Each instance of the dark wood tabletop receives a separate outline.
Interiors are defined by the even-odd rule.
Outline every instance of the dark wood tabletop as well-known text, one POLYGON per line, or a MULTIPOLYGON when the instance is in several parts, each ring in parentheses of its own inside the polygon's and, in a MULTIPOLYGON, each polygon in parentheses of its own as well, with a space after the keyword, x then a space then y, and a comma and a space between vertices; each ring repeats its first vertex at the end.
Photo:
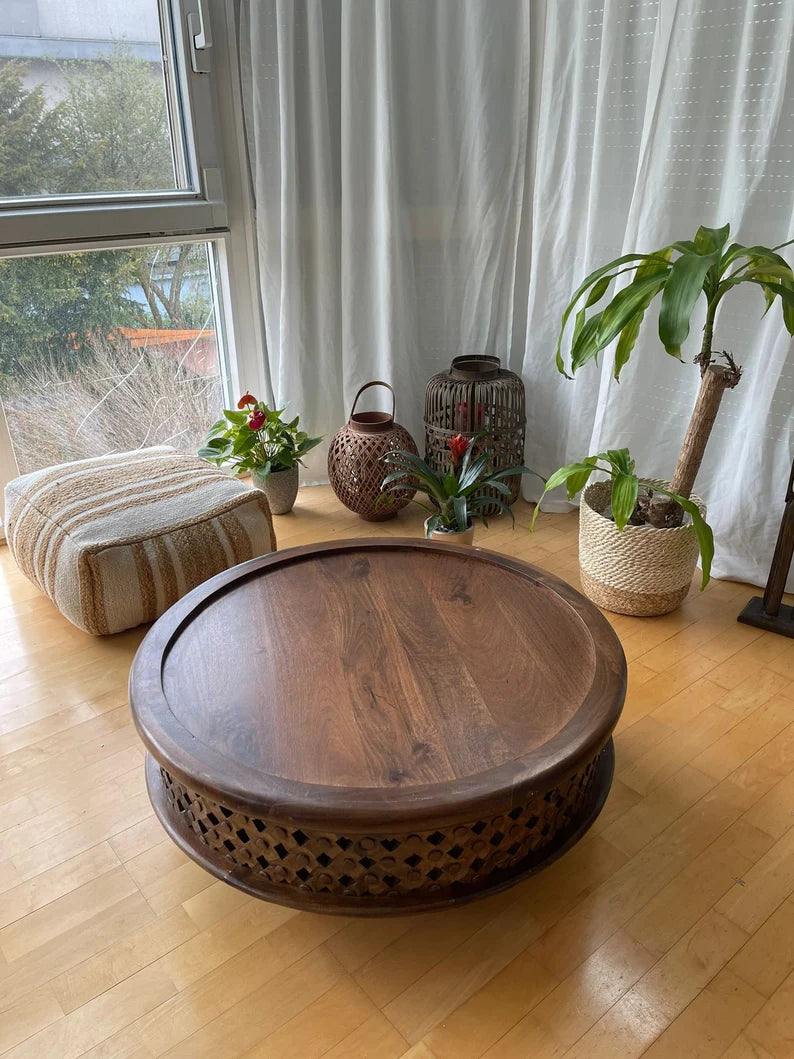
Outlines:
POLYGON ((610 736, 625 696, 625 660, 614 632, 598 610, 564 582, 523 562, 483 550, 414 540, 368 539, 312 545, 262 557, 222 573, 183 598, 150 630, 134 662, 130 695, 137 726, 150 753, 176 779, 242 811, 263 812, 317 827, 395 829, 472 818, 526 792, 546 788, 555 776, 593 758, 610 736))

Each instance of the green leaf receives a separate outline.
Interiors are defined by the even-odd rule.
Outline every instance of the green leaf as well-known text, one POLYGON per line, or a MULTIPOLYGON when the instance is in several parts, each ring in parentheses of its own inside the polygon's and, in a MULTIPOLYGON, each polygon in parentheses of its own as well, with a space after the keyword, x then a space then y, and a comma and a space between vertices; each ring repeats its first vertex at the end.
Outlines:
POLYGON ((207 432, 207 437, 211 437, 227 429, 227 424, 224 419, 220 419, 211 425, 207 432))
MULTIPOLYGON (((750 248, 754 251, 762 251, 752 253, 748 252, 748 261, 753 272, 763 262, 764 272, 780 280, 779 285, 794 294, 794 273, 784 258, 775 252, 764 248, 750 248)), ((794 334, 794 310, 789 299, 781 296, 784 323, 790 334, 794 334)), ((770 294, 778 293, 765 277, 756 276, 766 284, 764 292, 768 311, 770 294)))
POLYGON ((588 461, 596 459, 589 456, 586 461, 570 464, 558 469, 549 478, 534 511, 529 530, 533 530, 535 522, 540 509, 540 503, 547 493, 565 483, 573 476, 586 474, 585 483, 596 466, 588 461))
POLYGON ((566 482, 567 495, 569 500, 572 500, 577 493, 586 485, 594 469, 596 470, 597 456, 589 456, 582 462, 589 468, 580 472, 568 475, 566 482))
POLYGON ((297 450, 302 456, 318 445, 323 440, 322 437, 310 438, 306 437, 299 443, 297 450))
POLYGON ((382 458, 383 462, 404 470, 409 469, 424 480, 433 481, 439 488, 443 492, 441 479, 426 463, 413 453, 403 450, 397 450, 385 454, 382 458))
POLYGON ((442 525, 442 520, 440 515, 437 514, 432 516, 427 520, 426 527, 426 538, 430 538, 433 531, 441 527, 442 525))
POLYGON ((598 458, 602 459, 609 463, 617 473, 630 474, 634 473, 635 462, 630 455, 629 449, 624 447, 616 450, 610 449, 605 452, 598 454, 598 458))
POLYGON ((489 484, 497 480, 521 474, 531 474, 545 482, 541 475, 529 468, 523 465, 515 465, 496 472, 488 478, 489 484))
POLYGON ((598 348, 596 337, 602 313, 598 313, 586 321, 573 343, 571 351, 571 369, 574 373, 597 354, 598 348))
POLYGON ((380 486, 384 488, 390 485, 394 482, 404 483, 398 487, 401 488, 405 488, 409 480, 409 473, 403 469, 399 469, 391 472, 385 476, 380 486))
POLYGON ((616 527, 619 531, 623 530, 631 517, 636 506, 639 484, 636 475, 619 472, 614 475, 613 479, 611 500, 612 512, 616 527))
POLYGON ((701 568, 702 574, 701 591, 705 588, 710 579, 710 574, 714 553, 713 531, 703 517, 698 507, 692 500, 671 492, 649 481, 642 480, 642 484, 650 486, 653 490, 669 497, 678 502, 691 517, 701 557, 701 568))
POLYGON ((574 294, 563 314, 555 354, 555 361, 560 372, 565 375, 564 362, 562 355, 562 343, 567 322, 582 294, 596 282, 607 273, 619 268, 623 264, 639 261, 645 261, 649 255, 639 254, 626 254, 595 270, 587 276, 574 294))
POLYGON ((545 486, 544 493, 556 488, 565 483, 572 475, 586 471, 591 474, 595 465, 588 462, 592 458, 588 456, 587 461, 578 462, 570 464, 558 469, 548 479, 545 486))
POLYGON ((758 278, 768 277, 774 281, 781 279, 790 281, 794 281, 794 272, 788 264, 771 264, 763 262, 762 259, 756 258, 750 262, 750 267, 746 274, 758 278), (762 277, 757 273, 763 273, 762 277))
POLYGON ((719 263, 720 274, 724 274, 725 270, 736 260, 744 254, 749 249, 737 242, 730 244, 728 248, 722 256, 719 263))
POLYGON ((699 296, 703 292, 704 284, 708 270, 717 262, 718 254, 716 251, 708 255, 684 254, 674 262, 664 288, 659 317, 659 336, 667 352, 680 359, 681 355, 680 348, 689 333, 691 315, 699 296))
POLYGON ((612 281, 613 276, 609 275, 603 277, 596 282, 592 288, 590 293, 585 303, 585 309, 590 307, 599 301, 603 296, 612 281))
POLYGON ((468 526, 468 518, 467 501, 465 497, 455 496, 452 499, 456 522, 459 530, 464 531, 468 526))
POLYGON ((695 252, 702 255, 709 255, 715 252, 721 253, 724 246, 730 233, 730 224, 727 224, 720 229, 710 228, 703 226, 699 227, 695 236, 694 245, 695 252))
POLYGON ((667 280, 668 271, 666 267, 660 274, 653 274, 635 278, 633 282, 618 292, 608 306, 603 310, 596 335, 596 345, 598 349, 603 349, 616 337, 638 312, 642 314, 659 291, 664 287, 667 280))
POLYGON ((249 414, 244 411, 232 410, 224 409, 223 413, 227 420, 237 426, 247 425, 249 414))
POLYGON ((220 456, 217 450, 207 447, 203 447, 198 449, 197 455, 202 459, 218 464, 222 461, 223 457, 220 456))
POLYGON ((636 343, 645 313, 644 310, 639 310, 628 322, 621 332, 615 352, 613 372, 615 380, 619 381, 620 374, 623 368, 628 361, 636 343))
POLYGON ((789 334, 794 335, 794 289, 790 289, 782 284, 768 281, 763 282, 759 280, 752 279, 748 281, 763 287, 767 291, 779 296, 781 299, 784 323, 789 334))
POLYGON ((478 482, 489 465, 491 460, 490 454, 486 452, 482 454, 472 461, 466 470, 461 472, 458 479, 459 488, 461 492, 478 482))
POLYGON ((240 455, 248 452, 256 445, 257 437, 254 432, 247 430, 246 433, 241 433, 234 439, 232 452, 236 455, 240 455))
POLYGON ((574 327, 572 335, 572 345, 575 345, 586 319, 586 311, 584 307, 577 312, 575 319, 574 327))
POLYGON ((206 447, 215 451, 216 455, 221 452, 232 451, 232 443, 230 438, 226 437, 218 437, 210 439, 206 443, 206 447))

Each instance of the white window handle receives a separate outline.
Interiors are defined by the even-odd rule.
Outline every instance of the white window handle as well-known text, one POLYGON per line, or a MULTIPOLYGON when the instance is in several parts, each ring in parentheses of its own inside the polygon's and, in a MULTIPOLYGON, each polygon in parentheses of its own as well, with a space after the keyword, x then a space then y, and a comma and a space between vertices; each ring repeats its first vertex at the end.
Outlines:
POLYGON ((211 66, 209 52, 212 46, 212 38, 209 18, 209 14, 205 7, 206 0, 198 0, 198 10, 187 14, 188 35, 190 39, 191 61, 192 70, 196 73, 209 73, 211 66))

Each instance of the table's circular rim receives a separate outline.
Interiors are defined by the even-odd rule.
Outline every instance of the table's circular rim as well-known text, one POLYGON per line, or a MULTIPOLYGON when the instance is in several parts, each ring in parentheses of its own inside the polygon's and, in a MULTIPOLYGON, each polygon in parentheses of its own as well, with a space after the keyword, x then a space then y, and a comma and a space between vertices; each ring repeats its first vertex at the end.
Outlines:
POLYGON ((130 673, 129 694, 133 718, 141 738, 158 763, 190 787, 203 789, 224 805, 317 825, 378 828, 419 827, 436 820, 473 819, 479 812, 502 809, 506 802, 519 802, 524 792, 552 787, 557 778, 594 756, 608 739, 620 715, 626 691, 626 661, 614 629, 597 608, 566 582, 524 561, 483 549, 412 538, 366 538, 323 542, 267 554, 221 572, 188 593, 156 621, 138 648, 130 673), (171 711, 163 689, 162 672, 171 645, 196 613, 226 591, 271 567, 303 562, 325 554, 386 549, 429 551, 493 564, 554 591, 575 612, 596 645, 593 684, 576 712, 549 741, 522 756, 467 778, 401 788, 341 787, 300 782, 272 775, 233 761, 196 738, 171 711))

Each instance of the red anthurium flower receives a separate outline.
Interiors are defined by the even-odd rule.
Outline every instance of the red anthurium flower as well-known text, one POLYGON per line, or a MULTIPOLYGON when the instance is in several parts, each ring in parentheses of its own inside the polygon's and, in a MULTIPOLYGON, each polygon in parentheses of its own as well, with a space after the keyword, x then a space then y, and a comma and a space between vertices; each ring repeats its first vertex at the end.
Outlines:
POLYGON ((237 404, 237 408, 241 410, 250 405, 255 405, 257 402, 256 398, 250 393, 245 393, 240 399, 237 404))
POLYGON ((447 443, 449 449, 452 455, 452 459, 453 465, 457 465, 469 448, 470 442, 468 438, 458 434, 449 439, 447 443))
POLYGON ((265 413, 258 409, 252 413, 248 421, 248 426, 255 431, 259 431, 265 423, 266 418, 265 413))

